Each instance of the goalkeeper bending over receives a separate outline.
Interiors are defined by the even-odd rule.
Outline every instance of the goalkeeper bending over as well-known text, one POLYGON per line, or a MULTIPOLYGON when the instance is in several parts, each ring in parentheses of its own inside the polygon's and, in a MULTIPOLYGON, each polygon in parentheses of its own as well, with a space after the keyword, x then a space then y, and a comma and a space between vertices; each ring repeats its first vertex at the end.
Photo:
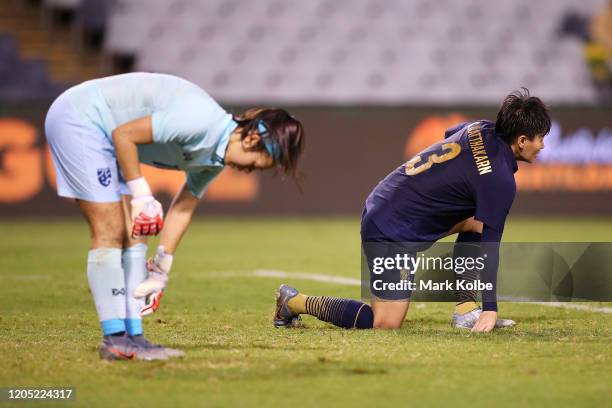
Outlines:
MULTIPOLYGON (((476 332, 485 332, 515 323, 507 320, 498 320, 495 287, 499 255, 499 246, 507 214, 512 204, 516 190, 514 175, 518 168, 517 161, 532 162, 543 147, 543 137, 549 132, 551 123, 547 109, 539 98, 533 97, 524 89, 507 96, 499 109, 495 123, 484 120, 462 124, 446 131, 444 141, 431 146, 395 170, 379 183, 367 198, 362 216, 361 238, 371 272, 373 255, 368 249, 368 243, 392 246, 396 243, 422 243, 420 251, 446 235, 458 233, 457 243, 471 242, 477 245, 455 245, 455 255, 478 256, 486 250, 487 258, 480 277, 483 283, 493 283, 493 290, 482 290, 483 305, 482 309, 476 304, 476 292, 457 292, 457 304, 453 320, 454 326, 470 328, 476 332)), ((401 327, 409 306, 410 290, 379 290, 371 286, 371 306, 358 301, 321 296, 307 296, 288 285, 282 285, 279 290, 274 321, 276 327, 291 326, 300 314, 310 314, 322 320, 344 328, 372 328, 395 329, 401 327)), ((381 278, 371 273, 370 282, 381 278)))
POLYGON ((175 251, 207 186, 227 165, 245 172, 277 168, 295 177, 298 162, 303 150, 304 135, 301 123, 282 109, 252 109, 240 117, 233 117, 224 110, 204 91, 190 82, 170 75, 143 73, 133 73, 89 81, 68 90, 54 101, 46 117, 45 132, 51 150, 57 178, 58 194, 75 200, 90 227, 91 245, 88 255, 87 276, 102 328, 103 340, 99 350, 103 359, 137 359, 152 360, 184 355, 179 351, 152 344, 143 337, 142 316, 155 312, 167 281, 175 251), (184 170, 187 180, 174 199, 164 221, 162 206, 153 196, 150 188, 140 171, 139 162, 167 169, 184 170), (146 262, 146 237, 161 232, 160 245, 154 258, 146 262))

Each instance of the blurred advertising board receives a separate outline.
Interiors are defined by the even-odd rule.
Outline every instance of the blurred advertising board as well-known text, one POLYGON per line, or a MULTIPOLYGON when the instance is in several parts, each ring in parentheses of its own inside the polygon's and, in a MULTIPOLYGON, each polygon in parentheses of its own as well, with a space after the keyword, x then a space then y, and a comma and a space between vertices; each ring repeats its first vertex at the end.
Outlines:
MULTIPOLYGON (((358 214, 370 190, 389 172, 428 145, 442 138, 444 130, 460 122, 478 119, 495 119, 496 108, 416 107, 346 107, 301 107, 289 109, 304 123, 307 134, 307 145, 302 167, 304 177, 301 183, 304 193, 291 181, 274 174, 243 174, 228 168, 213 182, 200 209, 204 213, 358 214)), ((566 108, 553 109, 554 123, 538 162, 530 165, 522 164, 516 175, 518 192, 512 214, 567 214, 571 215, 612 214, 612 111, 601 108, 566 108)), ((44 134, 44 119, 49 103, 0 106, 0 216, 29 215, 58 215, 77 214, 73 204, 56 196, 54 171, 44 134)), ((156 193, 167 202, 183 183, 184 177, 182 173, 143 166, 143 171, 156 193)), ((241 112, 241 107, 230 111, 241 112)))

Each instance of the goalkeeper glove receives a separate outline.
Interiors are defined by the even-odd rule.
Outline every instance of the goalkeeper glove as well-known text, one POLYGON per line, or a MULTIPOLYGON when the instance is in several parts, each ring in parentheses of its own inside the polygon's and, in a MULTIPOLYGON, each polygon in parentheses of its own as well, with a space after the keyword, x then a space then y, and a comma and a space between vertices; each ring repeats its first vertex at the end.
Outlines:
POLYGON ((140 312, 141 317, 154 313, 159 307, 160 301, 168 280, 168 274, 172 265, 173 255, 165 253, 164 246, 159 246, 155 257, 147 261, 148 278, 138 285, 134 292, 134 298, 145 298, 145 304, 140 312))
POLYGON ((157 235, 163 227, 163 210, 161 204, 153 197, 149 186, 143 176, 127 183, 132 194, 131 207, 131 216, 133 224, 131 235, 135 238, 143 236, 157 235))

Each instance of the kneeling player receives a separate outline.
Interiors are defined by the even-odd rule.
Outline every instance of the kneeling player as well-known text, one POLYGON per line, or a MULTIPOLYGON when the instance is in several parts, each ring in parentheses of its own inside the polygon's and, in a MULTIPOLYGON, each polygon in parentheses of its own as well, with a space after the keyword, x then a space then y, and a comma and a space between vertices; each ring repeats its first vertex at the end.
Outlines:
POLYGON ((75 199, 91 230, 91 245, 88 255, 87 276, 102 327, 103 339, 99 352, 103 359, 166 359, 170 356, 181 356, 182 352, 152 344, 144 338, 141 317, 155 310, 165 287, 175 251, 207 186, 227 165, 245 172, 275 168, 295 176, 298 162, 303 150, 304 135, 301 123, 282 109, 253 109, 238 117, 232 117, 198 86, 180 78, 164 74, 133 73, 89 81, 68 90, 54 101, 46 117, 45 130, 55 166, 59 196, 75 199), (186 174, 186 181, 172 202, 163 226, 162 206, 154 198, 147 182, 141 175, 139 162, 167 169, 183 170, 186 174), (155 258, 146 263, 146 236, 161 232, 160 245, 155 258))
MULTIPOLYGON (((481 281, 493 283, 492 290, 482 290, 483 306, 482 311, 477 305, 475 292, 459 291, 453 323, 456 327, 466 327, 478 332, 487 332, 496 327, 511 325, 513 321, 497 320, 497 305, 495 287, 498 266, 499 248, 506 217, 512 204, 516 190, 514 175, 518 168, 517 161, 532 162, 543 147, 543 139, 550 129, 551 121, 546 107, 539 98, 533 97, 525 89, 507 96, 499 109, 495 123, 483 120, 462 124, 446 131, 444 141, 431 146, 395 170, 376 186, 367 199, 362 215, 361 236, 364 249, 370 244, 423 243, 425 247, 445 236, 458 233, 457 243, 471 242, 477 243, 479 252, 486 249, 487 257, 486 267, 480 273, 481 281)), ((408 309, 410 294, 408 290, 391 294, 371 289, 372 295, 371 306, 358 301, 321 296, 307 296, 288 285, 282 285, 279 290, 274 321, 276 327, 290 326, 300 314, 309 314, 343 328, 380 328, 393 329, 401 327, 408 309)), ((455 250, 469 250, 470 246, 456 245, 455 250)))

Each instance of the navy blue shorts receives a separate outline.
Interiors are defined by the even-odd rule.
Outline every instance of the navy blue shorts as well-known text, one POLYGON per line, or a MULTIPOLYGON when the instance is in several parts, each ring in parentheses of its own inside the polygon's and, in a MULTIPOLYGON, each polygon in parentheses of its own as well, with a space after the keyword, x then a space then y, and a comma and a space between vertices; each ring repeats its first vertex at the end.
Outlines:
POLYGON ((365 207, 362 213, 361 231, 362 251, 362 281, 368 281, 369 292, 372 296, 380 300, 395 301, 409 301, 411 293, 408 282, 414 282, 414 273, 402 268, 385 268, 381 273, 381 259, 393 258, 398 254, 414 257, 416 253, 411 244, 395 242, 387 237, 379 229, 369 216, 365 207))

